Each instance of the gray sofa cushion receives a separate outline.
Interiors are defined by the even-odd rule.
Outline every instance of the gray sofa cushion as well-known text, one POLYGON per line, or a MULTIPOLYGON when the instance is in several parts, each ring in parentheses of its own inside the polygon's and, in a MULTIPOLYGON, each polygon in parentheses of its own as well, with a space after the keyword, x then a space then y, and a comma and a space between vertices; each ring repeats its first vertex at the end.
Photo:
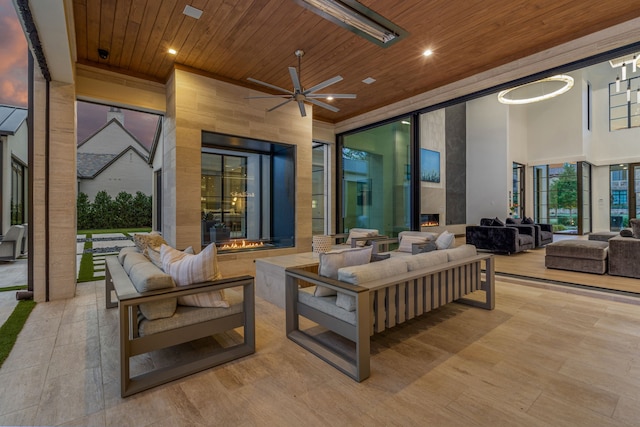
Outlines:
POLYGON ((629 224, 630 224, 632 230, 632 234, 634 238, 640 238, 640 222, 637 218, 633 218, 629 220, 629 224))
POLYGON ((149 335, 160 332, 194 324, 200 323, 205 321, 219 318, 242 312, 242 293, 233 291, 235 292, 227 292, 226 297, 230 304, 230 308, 210 307, 203 308, 199 307, 181 306, 176 309, 171 318, 148 319, 141 319, 139 325, 139 332, 141 336, 149 335))
POLYGON ((402 258, 406 263, 408 271, 412 271, 448 262, 448 257, 447 252, 450 250, 440 250, 425 253, 417 254, 410 257, 402 258))
POLYGON ((475 256, 477 255, 477 251, 475 246, 470 244, 465 244, 454 248, 445 250, 446 256, 447 254, 448 261, 455 261, 475 256))
MULTIPOLYGON (((153 263, 147 259, 146 262, 137 263, 132 266, 130 272, 129 277, 136 290, 141 293, 149 291, 176 287, 172 278, 157 267, 153 263)), ((140 304, 139 309, 146 319, 152 320, 171 317, 175 313, 177 305, 177 298, 168 298, 163 300, 140 304)))
POLYGON ((132 253, 139 253, 139 252, 135 246, 129 246, 131 247, 126 247, 122 248, 118 254, 118 260, 121 265, 124 265, 124 260, 127 255, 127 254, 132 253))
POLYGON ((318 297, 313 295, 314 291, 314 287, 307 288, 300 288, 298 294, 298 300, 302 303, 348 323, 352 325, 356 325, 356 316, 354 311, 348 311, 337 306, 336 303, 336 296, 318 297))
POLYGON ((129 252, 124 258, 123 267, 126 273, 129 275, 131 270, 134 265, 144 263, 150 263, 149 259, 140 252, 129 252))
POLYGON ((148 260, 143 263, 138 263, 132 266, 129 273, 129 277, 137 291, 140 293, 156 290, 175 287, 175 283, 169 274, 167 274, 148 260))
MULTIPOLYGON (((408 268, 404 258, 390 258, 385 260, 369 264, 342 268, 338 270, 338 280, 356 285, 380 279, 383 279, 399 275, 407 272, 408 268)), ((348 311, 355 311, 356 305, 355 297, 337 291, 336 305, 348 311)))
POLYGON ((338 271, 338 280, 348 283, 356 285, 379 279, 383 279, 408 272, 407 264, 402 256, 397 258, 391 258, 381 261, 373 263, 340 268, 338 271))
POLYGON ((563 240, 547 245, 546 250, 546 255, 551 256, 558 256, 568 258, 590 259, 603 260, 607 258, 607 247, 609 246, 609 242, 586 240, 563 240))

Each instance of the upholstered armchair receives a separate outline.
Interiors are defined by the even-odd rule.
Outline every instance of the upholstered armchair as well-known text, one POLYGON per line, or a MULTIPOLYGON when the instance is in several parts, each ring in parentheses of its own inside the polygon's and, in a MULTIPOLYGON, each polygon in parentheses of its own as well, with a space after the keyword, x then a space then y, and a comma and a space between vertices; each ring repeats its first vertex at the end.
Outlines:
POLYGON ((466 227, 466 243, 476 246, 477 249, 500 253, 509 254, 516 253, 535 248, 535 228, 533 225, 517 227, 511 226, 507 226, 499 220, 483 218, 480 225, 466 227))
POLYGON ((522 219, 518 218, 507 218, 505 222, 507 226, 512 226, 519 227, 523 225, 525 226, 529 226, 533 225, 535 233, 535 247, 539 248, 553 242, 553 226, 550 224, 535 223, 529 218, 522 219))
POLYGON ((3 237, 3 239, 0 243, 0 261, 15 261, 19 256, 22 248, 24 231, 24 227, 20 225, 13 225, 3 237))

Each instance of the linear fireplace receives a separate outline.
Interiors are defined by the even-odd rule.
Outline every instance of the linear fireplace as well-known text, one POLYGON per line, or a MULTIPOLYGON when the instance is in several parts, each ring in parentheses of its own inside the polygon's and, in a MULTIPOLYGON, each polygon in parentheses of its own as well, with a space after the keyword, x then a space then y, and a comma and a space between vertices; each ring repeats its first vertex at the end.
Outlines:
POLYGON ((431 227, 438 226, 439 224, 439 214, 422 214, 421 213, 420 218, 421 227, 431 227))

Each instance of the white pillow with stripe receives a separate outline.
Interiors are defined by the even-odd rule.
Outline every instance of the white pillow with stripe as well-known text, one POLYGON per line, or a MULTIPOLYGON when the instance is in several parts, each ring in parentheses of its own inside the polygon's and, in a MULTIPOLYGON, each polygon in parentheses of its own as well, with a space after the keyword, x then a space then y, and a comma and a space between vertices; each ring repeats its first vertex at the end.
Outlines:
MULTIPOLYGON (((194 255, 183 252, 163 244, 160 249, 163 270, 172 277, 177 286, 185 286, 191 284, 217 280, 223 277, 218 268, 216 257, 216 247, 213 242, 198 254, 194 255)), ((190 306, 203 307, 223 307, 228 308, 229 304, 224 295, 224 291, 220 290, 201 293, 186 296, 178 298, 178 304, 190 306)))

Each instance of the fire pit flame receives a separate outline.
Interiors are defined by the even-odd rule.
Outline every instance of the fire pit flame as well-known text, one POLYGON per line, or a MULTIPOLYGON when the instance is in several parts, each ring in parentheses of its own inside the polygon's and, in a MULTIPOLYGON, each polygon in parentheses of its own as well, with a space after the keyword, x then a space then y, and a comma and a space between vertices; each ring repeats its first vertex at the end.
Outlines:
POLYGON ((243 249, 256 248, 264 246, 264 242, 247 242, 244 240, 241 241, 235 240, 230 243, 224 244, 217 249, 222 250, 226 250, 243 249))

